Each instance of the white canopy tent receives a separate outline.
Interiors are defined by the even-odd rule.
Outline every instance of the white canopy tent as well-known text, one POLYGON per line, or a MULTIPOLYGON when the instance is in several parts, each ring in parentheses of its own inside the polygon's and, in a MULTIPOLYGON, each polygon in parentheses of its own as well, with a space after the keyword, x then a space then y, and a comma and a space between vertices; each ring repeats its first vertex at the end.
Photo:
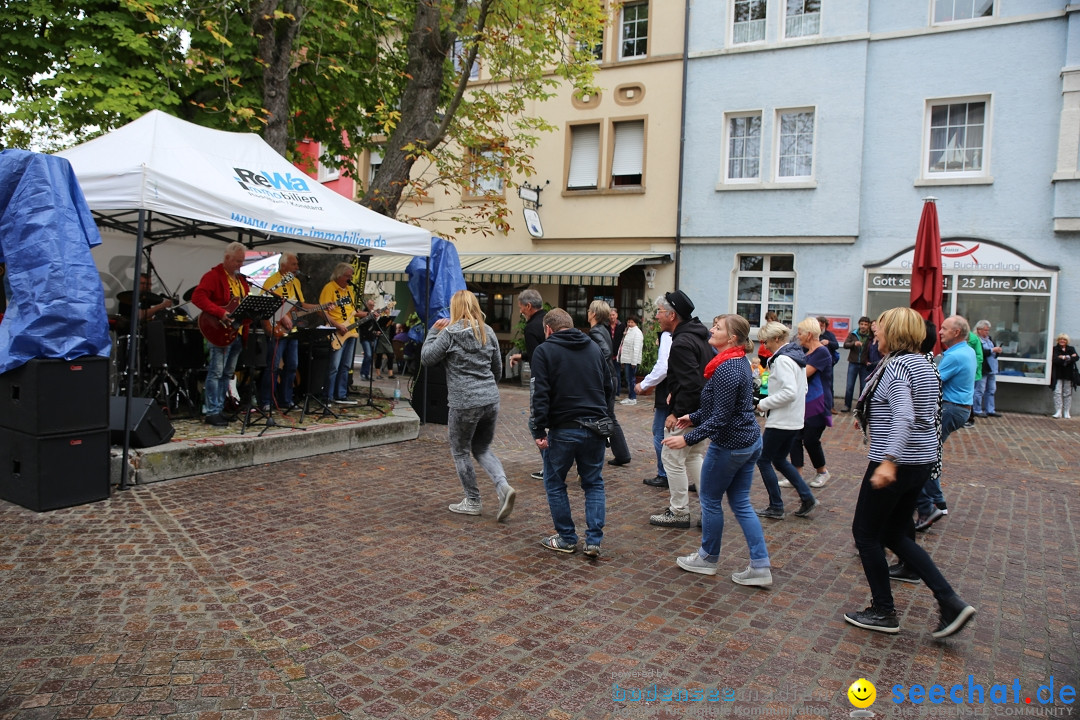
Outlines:
MULTIPOLYGON (((266 250, 304 252, 328 251, 429 256, 432 238, 428 231, 382 216, 328 189, 299 170, 256 135, 218 131, 184 121, 159 111, 152 111, 123 127, 58 154, 71 163, 85 198, 103 232, 103 250, 93 253, 108 294, 110 289, 130 287, 134 293, 131 326, 137 335, 138 282, 144 248, 159 246, 179 260, 175 265, 155 253, 157 267, 166 267, 174 288, 182 279, 194 284, 200 275, 222 259, 225 243, 239 241, 253 249, 264 245, 266 250), (136 237, 125 242, 124 235, 136 237)), ((121 489, 127 486, 128 433, 125 433, 121 489)), ((125 427, 130 427, 131 383, 129 383, 125 427)), ((130 353, 129 374, 133 369, 135 353, 130 353)))

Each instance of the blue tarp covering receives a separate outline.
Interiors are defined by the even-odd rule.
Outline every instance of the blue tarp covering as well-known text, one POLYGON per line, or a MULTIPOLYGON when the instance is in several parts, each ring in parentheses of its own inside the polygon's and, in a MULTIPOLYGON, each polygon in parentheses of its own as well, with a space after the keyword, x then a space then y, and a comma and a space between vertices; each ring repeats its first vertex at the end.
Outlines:
POLYGON ((71 360, 83 356, 109 356, 111 347, 102 283, 90 250, 101 243, 100 234, 68 160, 57 157, 18 150, 0 150, 0 262, 6 263, 5 283, 8 305, 0 330, 0 374, 16 368, 35 358, 71 360))
POLYGON ((408 287, 412 295, 417 314, 422 322, 422 326, 416 326, 410 330, 410 337, 419 342, 423 341, 425 332, 437 319, 449 317, 450 299, 456 291, 467 289, 456 248, 451 242, 436 237, 432 238, 430 259, 431 277, 427 279, 428 257, 414 257, 407 267, 406 272, 409 276, 408 287), (428 291, 430 287, 430 313, 428 306, 428 291))

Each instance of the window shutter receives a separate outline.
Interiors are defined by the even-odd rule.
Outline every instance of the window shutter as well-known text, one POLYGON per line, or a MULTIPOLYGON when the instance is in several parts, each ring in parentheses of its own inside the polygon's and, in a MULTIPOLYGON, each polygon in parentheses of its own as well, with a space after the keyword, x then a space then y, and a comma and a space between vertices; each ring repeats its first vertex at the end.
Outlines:
POLYGON ((572 139, 569 175, 567 185, 568 189, 581 188, 596 188, 598 184, 599 142, 599 125, 584 125, 571 128, 572 139))
POLYGON ((614 124, 614 146, 611 172, 613 177, 620 176, 642 176, 643 169, 644 121, 637 121, 621 122, 614 124))

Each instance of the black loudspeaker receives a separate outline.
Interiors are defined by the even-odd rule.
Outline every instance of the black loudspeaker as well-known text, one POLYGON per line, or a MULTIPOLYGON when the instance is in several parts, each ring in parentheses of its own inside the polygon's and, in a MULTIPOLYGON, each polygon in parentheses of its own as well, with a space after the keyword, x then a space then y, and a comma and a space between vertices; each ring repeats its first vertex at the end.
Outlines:
POLYGON ((424 366, 413 390, 413 405, 423 422, 444 425, 448 424, 448 388, 446 382, 446 375, 444 366, 441 364, 429 367, 424 366), (424 385, 425 379, 427 383, 426 389, 424 385))
POLYGON ((0 498, 39 512, 108 499, 110 494, 109 477, 110 464, 108 431, 104 429, 40 437, 0 427, 0 498))
MULTIPOLYGON (((132 398, 129 416, 130 448, 143 448, 168 443, 175 431, 171 423, 153 399, 145 398, 132 398)), ((124 397, 110 396, 109 434, 112 444, 122 445, 124 441, 124 397)))
POLYGON ((298 391, 300 397, 309 394, 320 398, 327 394, 326 389, 329 372, 329 364, 331 351, 328 338, 324 335, 312 338, 306 333, 301 333, 298 349, 298 368, 299 382, 298 391))
POLYGON ((108 358, 89 356, 70 361, 55 359, 33 359, 16 369, 0 375, 0 426, 32 435, 48 435, 97 429, 102 430, 108 428, 108 358))

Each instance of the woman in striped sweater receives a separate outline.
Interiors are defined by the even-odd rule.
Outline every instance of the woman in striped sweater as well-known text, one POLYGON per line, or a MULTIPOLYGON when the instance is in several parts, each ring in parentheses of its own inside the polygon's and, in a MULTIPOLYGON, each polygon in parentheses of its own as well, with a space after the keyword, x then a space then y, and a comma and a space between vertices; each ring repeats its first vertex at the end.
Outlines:
POLYGON ((870 437, 869 464, 863 479, 852 525, 852 532, 872 595, 872 605, 862 611, 845 613, 845 621, 860 628, 888 633, 899 633, 899 625, 891 591, 885 548, 889 549, 931 589, 940 606, 940 622, 932 634, 938 639, 960 631, 976 612, 955 593, 926 551, 914 541, 913 514, 917 497, 938 459, 939 381, 933 367, 919 350, 926 333, 923 317, 910 308, 893 308, 882 313, 877 322, 876 341, 884 357, 863 389, 856 411, 862 431, 870 437))

